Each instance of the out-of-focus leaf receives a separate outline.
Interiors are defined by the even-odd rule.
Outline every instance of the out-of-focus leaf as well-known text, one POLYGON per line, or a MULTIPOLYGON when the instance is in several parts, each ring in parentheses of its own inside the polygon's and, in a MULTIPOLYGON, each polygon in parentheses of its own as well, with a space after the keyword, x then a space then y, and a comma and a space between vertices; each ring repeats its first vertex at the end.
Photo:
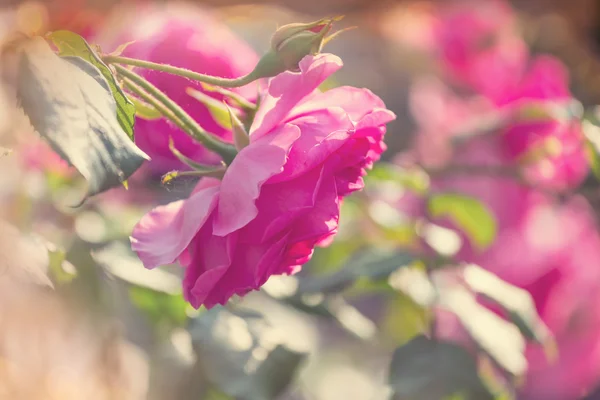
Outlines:
POLYGON ((418 194, 424 194, 428 191, 430 183, 429 176, 421 169, 417 167, 403 168, 393 164, 385 163, 377 163, 365 178, 365 181, 369 181, 384 182, 384 181, 393 182, 398 184, 405 189, 418 194))
POLYGON ((140 118, 147 120, 156 120, 162 118, 162 114, 155 108, 151 105, 141 100, 134 97, 129 97, 129 100, 134 104, 135 108, 135 115, 140 118))
POLYGON ((3 284, 13 281, 29 285, 29 284, 53 287, 52 283, 47 275, 49 259, 47 249, 44 244, 38 237, 21 233, 17 228, 10 224, 0 220, 0 280, 3 284))
POLYGON ((132 302, 139 310, 143 311, 155 325, 165 324, 171 327, 176 326, 184 326, 187 319, 187 304, 181 294, 170 294, 139 286, 133 286, 129 288, 129 295, 132 302))
POLYGON ((532 297, 526 290, 516 287, 502 280, 490 272, 485 270, 478 266, 472 264, 465 267, 464 272, 464 280, 471 290, 497 304, 504 309, 515 324, 528 339, 534 340, 544 346, 549 356, 555 356, 556 350, 555 344, 551 333, 538 314, 532 297))
POLYGON ((439 305, 455 314, 463 326, 481 350, 488 354, 493 361, 506 372, 516 377, 522 376, 526 370, 527 362, 524 354, 525 350, 525 340, 518 328, 510 322, 502 318, 484 306, 478 303, 473 294, 459 287, 439 289, 439 305))
POLYGON ((475 198, 460 194, 450 193, 442 193, 431 196, 428 201, 428 211, 433 218, 447 217, 457 225, 469 238, 475 247, 480 250, 484 250, 494 242, 497 231, 497 224, 495 218, 488 207, 475 198))
POLYGON ((192 336, 194 348, 197 353, 201 369, 210 382, 227 394, 239 400, 267 400, 276 399, 286 388, 293 378, 297 369, 306 355, 293 351, 277 341, 277 329, 271 326, 262 318, 258 318, 254 314, 247 318, 240 312, 233 313, 222 307, 216 307, 203 313, 192 321, 189 329, 192 336))
POLYGON ((166 271, 159 269, 147 270, 137 256, 126 246, 122 243, 116 242, 92 253, 93 259, 108 272, 122 280, 130 284, 171 295, 176 295, 180 293, 181 289, 180 279, 176 276, 166 271))
POLYGON ((0 157, 3 157, 11 154, 13 150, 5 148, 1 146, 0 147, 0 157))
POLYGON ((414 261, 414 257, 404 252, 376 250, 372 249, 363 252, 352 258, 346 265, 336 272, 327 276, 317 276, 301 280, 298 291, 301 293, 329 293, 342 291, 350 286, 359 278, 366 277, 374 281, 383 280, 387 278, 390 274, 399 268, 407 265, 414 261))
POLYGON ((309 293, 302 293, 298 291, 300 284, 297 277, 290 276, 273 276, 262 288, 263 292, 287 305, 305 313, 333 320, 342 328, 355 337, 366 340, 373 338, 377 331, 375 324, 350 304, 339 294, 309 293))
POLYGON ((467 332, 482 351, 489 355, 492 360, 504 370, 514 376, 519 376, 523 374, 526 368, 525 349, 525 341, 518 328, 513 324, 499 316, 478 302, 473 293, 463 286, 462 279, 462 269, 442 270, 435 271, 430 279, 425 269, 413 268, 406 268, 397 271, 390 276, 390 285, 406 294, 416 303, 423 307, 445 309, 456 315, 467 332))
POLYGON ((127 97, 119 85, 110 69, 89 45, 80 35, 69 31, 62 30, 52 32, 48 34, 48 38, 53 42, 58 49, 60 56, 67 56, 80 57, 95 66, 100 72, 108 84, 112 95, 116 103, 116 113, 117 119, 122 128, 132 140, 134 136, 133 128, 135 121, 135 115, 136 111, 135 106, 127 97))
POLYGON ((61 58, 54 54, 46 43, 41 38, 34 38, 24 45, 21 55, 18 94, 23 108, 37 131, 46 138, 57 153, 75 167, 88 180, 88 192, 86 197, 96 194, 121 184, 149 157, 131 142, 119 124, 116 117, 116 104, 107 82, 95 66, 78 57, 61 58))
POLYGON ((406 295, 416 304, 424 308, 433 307, 438 299, 438 294, 436 289, 423 268, 413 267, 400 269, 389 276, 389 280, 390 286, 406 295))
POLYGON ((221 126, 222 128, 230 130, 232 127, 231 120, 228 108, 223 102, 219 101, 208 95, 200 91, 196 90, 192 88, 187 88, 186 93, 198 101, 206 107, 213 118, 217 124, 221 126))
POLYGON ((588 120, 584 120, 582 123, 582 130, 587 139, 585 148, 590 168, 596 179, 600 180, 600 127, 588 120))
POLYGON ((389 376, 389 383, 395 394, 394 399, 401 400, 435 400, 460 393, 465 394, 467 399, 482 400, 494 398, 479 377, 475 360, 466 350, 455 344, 429 339, 421 334, 397 349, 394 353, 390 367, 389 376))
POLYGON ((429 321, 427 317, 426 309, 417 304, 407 295, 403 293, 399 293, 386 304, 386 310, 381 329, 384 335, 391 338, 395 343, 402 344, 422 332, 426 331, 429 321))
POLYGON ((57 248, 54 246, 52 247, 48 247, 49 263, 49 271, 52 276, 54 280, 60 284, 69 283, 77 276, 77 272, 73 265, 66 261, 66 252, 62 249, 57 248))

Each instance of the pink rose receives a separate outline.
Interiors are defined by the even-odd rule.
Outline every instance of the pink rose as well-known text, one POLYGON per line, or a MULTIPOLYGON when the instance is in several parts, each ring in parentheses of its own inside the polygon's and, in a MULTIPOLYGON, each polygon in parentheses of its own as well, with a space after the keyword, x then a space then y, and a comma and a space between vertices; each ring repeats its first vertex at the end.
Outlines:
POLYGON ((190 198, 157 208, 145 216, 135 228, 132 237, 132 246, 148 269, 178 260, 186 269, 183 285, 186 299, 195 307, 223 304, 233 295, 242 295, 261 286, 271 275, 295 273, 310 259, 315 246, 328 244, 337 230, 341 198, 363 187, 362 177, 385 149, 382 141, 386 124, 395 118, 379 98, 366 89, 340 87, 323 93, 316 88, 343 65, 339 58, 328 53, 315 56, 307 56, 300 62, 300 73, 287 72, 272 78, 250 131, 250 144, 241 150, 227 170, 222 180, 202 179, 190 198))
MULTIPOLYGON (((550 114, 545 118, 520 119, 513 122, 502 133, 505 151, 511 162, 520 162, 524 169, 525 177, 530 181, 550 189, 560 190, 577 187, 589 173, 589 164, 585 152, 585 139, 580 121, 575 116, 550 114)), ((493 100, 500 108, 516 109, 534 101, 550 110, 554 108, 562 108, 561 113, 567 114, 569 103, 573 101, 568 85, 568 73, 560 61, 550 56, 539 56, 532 60, 526 74, 521 79, 517 88, 508 90, 493 100)))
MULTIPOLYGON (((535 247, 530 247, 528 252, 536 252, 547 260, 548 272, 534 282, 524 286, 533 296, 539 313, 554 334, 558 344, 559 357, 555 364, 548 360, 540 347, 532 345, 527 349, 528 375, 523 392, 525 398, 535 400, 556 400, 580 398, 598 383, 600 376, 600 309, 597 305, 600 300, 600 271, 597 267, 600 263, 600 239, 592 208, 581 198, 574 198, 565 205, 540 208, 529 222, 529 240, 535 247)), ((506 275, 508 281, 514 280, 514 276, 506 275)), ((522 268, 528 267, 524 261, 522 268)))
POLYGON ((515 17, 511 8, 506 2, 499 0, 484 1, 472 0, 454 3, 439 13, 433 28, 442 63, 452 77, 483 95, 494 97, 517 84, 517 80, 526 67, 528 51, 524 41, 519 37, 515 28, 515 17))
MULTIPOLYGON (((133 41, 123 52, 124 56, 182 67, 196 72, 228 78, 241 76, 250 72, 258 61, 258 56, 252 49, 206 11, 202 11, 196 7, 177 4, 166 4, 161 6, 148 6, 133 9, 127 18, 121 17, 120 24, 106 23, 107 31, 100 34, 96 41, 102 45, 105 50, 112 50, 121 44, 133 41)), ((197 161, 209 164, 218 162, 219 157, 207 150, 165 119, 151 121, 137 118, 135 128, 135 143, 153 159, 149 164, 157 173, 164 173, 174 169, 182 170, 187 169, 171 152, 168 145, 170 136, 174 141, 175 147, 185 155, 197 161)), ((167 94, 170 98, 176 102, 208 131, 228 141, 232 141, 231 132, 218 124, 213 118, 206 107, 186 93, 186 89, 190 87, 202 91, 201 84, 187 79, 169 74, 137 68, 137 72, 167 94)), ((235 90, 248 99, 256 98, 258 88, 252 84, 235 90)), ((207 93, 221 102, 223 96, 213 93, 207 93)))

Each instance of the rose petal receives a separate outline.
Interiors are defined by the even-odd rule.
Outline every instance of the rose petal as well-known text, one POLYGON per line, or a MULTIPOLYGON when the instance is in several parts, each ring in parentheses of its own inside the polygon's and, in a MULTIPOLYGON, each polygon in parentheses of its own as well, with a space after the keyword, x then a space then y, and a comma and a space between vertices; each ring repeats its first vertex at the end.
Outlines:
POLYGON ((181 200, 157 207, 145 215, 135 227, 130 239, 132 248, 138 255, 146 268, 153 268, 175 262, 189 244, 208 218, 217 203, 219 187, 219 180, 207 179, 202 184, 209 186, 199 191, 186 200, 181 200))
POLYGON ((307 56, 299 63, 300 73, 286 72, 275 77, 269 82, 268 93, 261 101, 261 106, 257 112, 250 131, 251 141, 256 140, 267 133, 284 120, 290 111, 304 98, 314 91, 327 78, 342 67, 343 63, 339 57, 331 54, 320 54, 316 56, 307 56))
POLYGON ((289 150, 292 145, 300 136, 300 129, 294 125, 286 124, 276 131, 259 139, 241 151, 229 167, 222 181, 217 216, 213 228, 213 235, 224 236, 245 226, 256 216, 258 211, 255 202, 259 195, 262 184, 271 177, 281 172, 286 161, 289 150))

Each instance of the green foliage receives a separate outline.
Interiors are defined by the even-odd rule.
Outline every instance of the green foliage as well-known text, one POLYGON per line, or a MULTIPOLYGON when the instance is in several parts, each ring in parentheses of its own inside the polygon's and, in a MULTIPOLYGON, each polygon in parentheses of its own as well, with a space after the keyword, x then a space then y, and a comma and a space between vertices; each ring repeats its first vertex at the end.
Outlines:
POLYGON ((414 261, 414 257, 404 252, 371 249, 356 253, 348 263, 337 271, 326 276, 316 276, 304 279, 300 282, 299 293, 324 293, 339 292, 351 286, 360 278, 367 278, 373 281, 385 280, 393 272, 399 268, 407 265, 414 261))
POLYGON ((181 294, 171 294, 162 292, 139 286, 131 286, 129 289, 129 295, 133 305, 143 312, 149 319, 153 323, 158 326, 173 328, 178 326, 183 327, 187 320, 187 315, 186 311, 188 306, 181 294))
POLYGON ((480 379, 475 361, 471 355, 461 346, 451 343, 430 339, 420 334, 394 352, 390 368, 388 381, 394 392, 394 400, 436 400, 461 393, 468 399, 478 400, 495 399, 492 394, 480 379))
POLYGON ((66 56, 79 57, 88 62, 97 68, 105 79, 109 86, 117 106, 116 110, 117 119, 120 125, 132 140, 134 136, 134 128, 136 110, 135 106, 125 94, 119 85, 111 70, 85 40, 79 35, 73 32, 62 30, 49 33, 48 37, 58 49, 60 56, 66 56))
POLYGON ((155 108, 151 105, 137 98, 133 97, 128 97, 129 100, 134 104, 135 108, 135 115, 140 118, 147 120, 156 120, 162 118, 162 114, 155 108))
POLYGON ((192 88, 187 88, 186 93, 198 101, 205 106, 217 124, 224 129, 231 130, 232 128, 231 120, 228 107, 223 102, 219 101, 212 97, 200 91, 196 90, 192 88))
POLYGON ((88 181, 88 196, 99 193, 121 184, 140 167, 148 157, 129 140, 116 118, 116 104, 108 83, 99 70, 93 65, 81 58, 75 57, 58 57, 41 38, 36 38, 28 42, 21 53, 21 71, 18 84, 18 94, 23 109, 30 119, 35 129, 46 138, 58 154, 76 168, 88 181))
POLYGON ((526 338, 534 341, 544 346, 549 356, 554 356, 556 345, 550 331, 543 322, 537 312, 534 301, 529 292, 525 290, 512 285, 502 280, 495 275, 475 265, 470 265, 465 268, 464 275, 465 281, 471 290, 476 293, 483 296, 501 307, 526 338))
POLYGON ((436 218, 448 217, 460 229, 466 234, 476 248, 482 251, 489 247, 494 241, 496 237, 497 225, 495 218, 487 206, 476 199, 465 195, 452 193, 443 193, 432 195, 428 200, 428 211, 431 217, 436 218))
POLYGON ((222 307, 216 307, 203 313, 192 321, 189 329, 192 336, 194 348, 197 354, 200 368, 210 382, 231 397, 242 400, 274 400, 288 387, 306 354, 290 350, 284 343, 266 339, 275 337, 276 328, 267 323, 260 314, 254 312, 246 313, 242 311, 232 312, 222 307))

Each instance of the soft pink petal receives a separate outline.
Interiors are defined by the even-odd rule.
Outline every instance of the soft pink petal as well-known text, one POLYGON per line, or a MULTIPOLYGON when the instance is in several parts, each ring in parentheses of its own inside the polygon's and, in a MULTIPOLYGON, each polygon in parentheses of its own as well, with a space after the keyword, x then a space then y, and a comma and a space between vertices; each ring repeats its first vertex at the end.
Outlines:
POLYGON ((285 72, 275 77, 270 81, 267 95, 261 100, 261 104, 256 114, 250 133, 252 141, 256 140, 270 131, 284 120, 289 113, 299 102, 316 89, 327 78, 342 67, 343 63, 339 57, 331 54, 320 54, 316 56, 307 56, 299 63, 300 73, 285 72))
POLYGON ((152 268, 175 262, 180 255, 186 248, 203 225, 217 203, 219 187, 217 180, 214 185, 196 193, 186 200, 177 201, 154 209, 144 216, 140 222, 135 226, 131 238, 132 249, 137 253, 146 268, 152 268))
POLYGON ((346 86, 331 89, 325 92, 315 91, 309 95, 296 107, 290 112, 289 119, 311 112, 324 110, 330 107, 339 107, 345 110, 349 117, 353 121, 358 121, 366 115, 376 109, 385 109, 385 105, 382 100, 368 89, 363 89, 346 86))
POLYGON ((258 211, 255 202, 260 193, 261 185, 271 177, 281 172, 287 160, 290 147, 300 136, 300 129, 293 125, 287 124, 275 131, 255 141, 241 151, 229 167, 222 181, 217 214, 217 218, 214 224, 213 233, 218 236, 224 236, 246 225, 256 216, 258 211))

